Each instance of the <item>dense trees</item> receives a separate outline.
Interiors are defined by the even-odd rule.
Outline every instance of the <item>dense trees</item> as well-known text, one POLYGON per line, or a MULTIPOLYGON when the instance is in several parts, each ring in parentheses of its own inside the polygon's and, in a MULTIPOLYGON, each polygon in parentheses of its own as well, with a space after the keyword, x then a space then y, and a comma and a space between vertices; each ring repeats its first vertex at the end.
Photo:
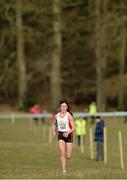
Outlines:
POLYGON ((62 34, 61 30, 62 26, 61 21, 61 1, 59 0, 54 0, 53 3, 53 32, 52 49, 51 66, 51 92, 52 106, 55 107, 57 106, 59 99, 60 101, 61 95, 61 62, 62 44, 62 34))
POLYGON ((16 3, 17 3, 16 6, 16 21, 17 29, 16 33, 17 37, 17 50, 16 48, 17 56, 17 68, 19 73, 18 74, 18 104, 19 108, 23 108, 25 100, 26 100, 27 84, 26 68, 26 64, 24 54, 24 37, 23 33, 24 34, 23 26, 22 9, 22 2, 21 0, 17 0, 16 3))
POLYGON ((126 13, 127 9, 127 0, 107 0, 103 1, 99 0, 62 0, 64 1, 56 0, 0 0, 0 21, 1 25, 0 36, 1 34, 0 43, 0 101, 3 103, 9 102, 22 107, 24 103, 26 104, 37 102, 45 104, 49 107, 55 106, 60 97, 67 97, 72 102, 88 104, 92 100, 96 100, 100 111, 104 109, 112 104, 120 109, 124 106, 127 95, 126 91, 127 87, 125 81, 126 77, 127 63, 126 61, 127 57, 126 37, 127 27, 127 17, 126 13))

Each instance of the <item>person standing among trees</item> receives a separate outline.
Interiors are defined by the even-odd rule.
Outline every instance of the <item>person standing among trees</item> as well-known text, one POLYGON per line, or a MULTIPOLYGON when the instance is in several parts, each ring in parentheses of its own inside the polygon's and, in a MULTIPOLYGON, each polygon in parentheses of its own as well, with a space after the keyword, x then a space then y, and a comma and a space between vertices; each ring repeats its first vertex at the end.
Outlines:
POLYGON ((91 124, 93 124, 95 120, 95 118, 97 111, 96 103, 95 102, 91 102, 91 104, 89 106, 89 114, 91 118, 91 124))
POLYGON ((80 146, 81 144, 81 136, 85 137, 86 133, 86 120, 82 119, 84 118, 80 118, 75 120, 76 133, 77 141, 77 145, 80 146))
POLYGON ((39 124, 39 117, 36 116, 40 114, 40 106, 37 104, 36 104, 30 108, 30 111, 33 115, 33 119, 35 122, 36 126, 40 125, 39 124))
POLYGON ((60 111, 55 115, 53 119, 52 130, 53 136, 58 136, 58 143, 60 152, 60 156, 62 169, 63 174, 67 173, 66 172, 66 159, 70 159, 72 154, 73 142, 73 133, 75 129, 75 126, 73 120, 73 116, 70 110, 70 107, 66 99, 64 99, 60 101, 60 111))
POLYGON ((103 160, 104 158, 104 150, 103 146, 104 136, 104 128, 105 124, 104 126, 104 121, 102 120, 100 116, 96 116, 95 120, 96 124, 95 133, 95 140, 97 144, 96 151, 96 161, 103 160))

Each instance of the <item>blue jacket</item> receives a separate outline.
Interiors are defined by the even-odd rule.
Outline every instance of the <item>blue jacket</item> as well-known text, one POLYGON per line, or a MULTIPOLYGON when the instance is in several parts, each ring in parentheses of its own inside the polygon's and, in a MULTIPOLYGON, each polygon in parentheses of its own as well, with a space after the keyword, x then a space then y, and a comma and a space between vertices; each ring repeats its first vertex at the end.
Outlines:
POLYGON ((104 121, 102 120, 96 124, 95 133, 95 141, 103 141, 104 139, 104 135, 103 131, 104 127, 104 121))

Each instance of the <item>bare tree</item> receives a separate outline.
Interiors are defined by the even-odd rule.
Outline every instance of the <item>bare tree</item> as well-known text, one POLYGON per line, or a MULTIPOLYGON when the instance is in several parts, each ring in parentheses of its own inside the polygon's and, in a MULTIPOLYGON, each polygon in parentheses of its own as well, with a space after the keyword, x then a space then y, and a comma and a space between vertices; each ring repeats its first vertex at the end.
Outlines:
POLYGON ((88 5, 89 15, 92 16, 93 14, 93 0, 88 0, 88 5))
POLYGON ((22 0, 16 0, 16 17, 17 33, 17 60, 18 74, 19 72, 18 76, 19 78, 18 83, 19 81, 18 88, 18 94, 19 92, 18 99, 18 104, 19 108, 23 108, 24 103, 26 96, 27 85, 26 78, 26 66, 24 54, 24 44, 23 27, 22 10, 22 0))
POLYGON ((105 42, 105 35, 106 22, 105 24, 106 17, 106 13, 108 0, 104 1, 99 0, 95 0, 95 33, 96 45, 95 49, 96 61, 96 72, 97 78, 96 82, 97 94, 97 106, 99 111, 101 111, 105 110, 105 100, 106 102, 105 95, 105 88, 104 83, 105 77, 106 63, 106 59, 105 42), (103 14, 101 13, 102 11, 103 13, 103 14))
POLYGON ((119 69, 120 81, 119 96, 118 95, 119 99, 119 108, 122 108, 123 110, 124 104, 124 79, 125 65, 126 49, 126 34, 125 25, 125 21, 126 17, 123 15, 121 19, 120 17, 121 23, 121 39, 120 37, 121 41, 121 45, 120 48, 121 46, 120 50, 121 48, 120 55, 120 60, 119 65, 120 63, 119 69))
POLYGON ((53 3, 53 14, 54 12, 53 27, 54 31, 53 38, 53 47, 52 51, 51 66, 51 92, 52 106, 55 107, 56 107, 58 102, 61 97, 61 46, 62 42, 61 41, 61 0, 54 0, 53 3))

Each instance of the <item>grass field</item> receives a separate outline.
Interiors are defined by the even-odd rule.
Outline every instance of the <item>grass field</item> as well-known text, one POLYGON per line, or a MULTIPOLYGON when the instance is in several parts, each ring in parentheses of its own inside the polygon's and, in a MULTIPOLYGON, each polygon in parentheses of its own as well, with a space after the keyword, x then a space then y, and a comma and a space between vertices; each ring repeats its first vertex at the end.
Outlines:
MULTIPOLYGON (((62 176, 59 157, 59 152, 56 139, 54 139, 49 144, 49 122, 44 125, 46 126, 41 125, 37 128, 33 127, 30 120, 17 120, 13 125, 10 120, 0 120, 0 178, 3 179, 39 179, 56 179, 54 178, 61 179, 81 179, 97 179, 101 178, 104 179, 108 178, 112 179, 127 178, 127 124, 123 124, 123 119, 117 118, 112 119, 105 119, 105 123, 107 128, 107 152, 108 160, 106 165, 102 162, 96 162, 95 159, 91 160, 90 158, 89 137, 89 127, 95 128, 95 125, 91 125, 88 121, 87 126, 87 133, 85 141, 85 147, 84 152, 85 153, 81 154, 80 150, 75 144, 73 151, 73 155, 71 160, 67 162, 67 174, 62 176), (118 135, 118 130, 121 130, 123 139, 123 147, 124 161, 125 167, 122 171, 120 164, 119 148, 118 135)), ((96 145, 94 142, 94 157, 95 155, 96 145)))

